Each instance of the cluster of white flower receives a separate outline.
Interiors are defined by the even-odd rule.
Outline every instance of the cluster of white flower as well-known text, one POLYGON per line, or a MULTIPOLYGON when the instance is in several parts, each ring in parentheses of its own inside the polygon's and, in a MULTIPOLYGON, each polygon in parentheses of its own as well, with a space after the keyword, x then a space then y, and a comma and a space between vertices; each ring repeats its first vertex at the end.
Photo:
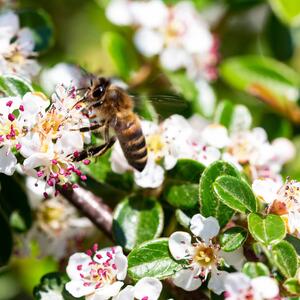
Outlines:
POLYGON ((132 300, 136 299, 141 300, 157 300, 162 290, 162 285, 160 281, 154 278, 146 277, 137 282, 135 286, 127 285, 122 291, 121 289, 124 284, 123 280, 126 278, 127 272, 127 258, 123 253, 122 248, 118 246, 99 250, 97 245, 94 245, 92 249, 87 251, 87 253, 76 253, 71 256, 67 268, 67 273, 71 280, 71 281, 66 284, 66 289, 73 297, 77 298, 84 297, 89 300, 103 299, 124 300, 132 300))
POLYGON ((201 17, 199 13, 194 7, 191 2, 184 1, 172 6, 168 6, 161 0, 140 1, 120 0, 111 0, 106 10, 106 15, 111 22, 122 26, 133 25, 136 29, 134 37, 134 42, 137 48, 144 56, 149 57, 159 55, 160 63, 165 69, 173 71, 181 69, 185 69, 190 77, 197 79, 202 78, 209 79, 213 79, 217 76, 215 66, 218 60, 216 40, 211 33, 207 25, 201 17))
POLYGON ((35 58, 37 54, 34 50, 35 44, 33 32, 27 27, 20 28, 20 21, 18 15, 11 11, 0 13, 0 74, 15 74, 29 79, 38 74, 40 67, 34 58, 35 58))
MULTIPOLYGON (((73 162, 72 156, 76 157, 83 148, 85 142, 89 141, 88 136, 79 132, 78 128, 83 126, 89 124, 88 116, 84 117, 80 110, 74 109, 70 112, 77 100, 76 92, 74 87, 67 88, 61 85, 56 90, 53 96, 51 105, 45 96, 40 93, 26 93, 23 98, 17 97, 9 97, 1 99, 0 113, 0 172, 9 175, 13 174, 18 164, 17 156, 21 155, 24 159, 18 170, 28 175, 45 180, 48 186, 54 186, 58 183, 62 185, 68 182, 68 178, 74 174, 85 180, 86 176, 81 172, 73 162)), ((84 163, 89 165, 89 160, 85 160, 84 163)))
MULTIPOLYGON (((142 121, 142 127, 145 135, 148 148, 148 161, 146 167, 143 172, 138 172, 134 171, 134 176, 136 184, 145 188, 154 188, 158 187, 163 183, 164 177, 164 170, 170 170, 175 166, 178 159, 183 158, 189 158, 200 162, 206 166, 215 161, 221 159, 232 163, 240 170, 244 169, 251 179, 262 178, 272 178, 277 182, 281 182, 280 172, 283 164, 293 158, 295 151, 293 144, 287 139, 283 138, 279 138, 270 143, 267 139, 267 135, 263 128, 245 129, 238 131, 230 132, 223 126, 216 124, 209 124, 204 120, 197 116, 193 116, 190 120, 178 115, 173 115, 159 124, 148 121, 142 121)), ((116 173, 122 173, 131 169, 123 155, 119 144, 117 143, 114 148, 111 158, 112 168, 116 173)))
POLYGON ((190 229, 196 240, 193 244, 191 234, 184 232, 174 232, 169 239, 169 248, 171 253, 175 260, 186 260, 188 263, 185 268, 179 271, 174 275, 173 280, 175 285, 187 291, 192 291, 198 289, 207 278, 209 274, 212 274, 208 283, 208 288, 218 295, 225 291, 224 285, 224 281, 229 272, 218 270, 222 258, 227 264, 232 266, 240 271, 245 261, 242 248, 238 248, 237 250, 230 252, 221 251, 219 246, 213 239, 218 235, 220 228, 218 221, 213 217, 206 218, 199 214, 195 214, 191 220, 190 225, 190 229))
MULTIPOLYGON (((247 295, 256 300, 271 299, 278 299, 279 290, 277 282, 270 277, 264 276, 251 279, 242 273, 230 273, 217 269, 223 264, 234 267, 237 271, 241 270, 245 261, 242 247, 232 252, 225 252, 220 249, 215 238, 219 232, 220 228, 217 220, 212 217, 205 218, 198 213, 191 218, 190 228, 195 238, 193 244, 191 234, 184 232, 174 232, 169 239, 169 249, 174 259, 182 262, 182 269, 173 275, 172 280, 175 285, 187 291, 193 291, 198 289, 210 274, 208 288, 217 294, 225 293, 225 297, 230 300, 239 299, 250 299, 247 295)), ((67 268, 67 273, 71 280, 66 285, 67 291, 73 296, 77 298, 85 296, 85 299, 97 299, 132 300, 136 299, 145 300, 157 300, 162 290, 162 285, 158 279, 146 277, 138 281, 135 286, 128 285, 122 290, 127 271, 127 259, 120 246, 104 249, 98 252, 98 246, 94 245, 92 250, 88 250, 87 253, 76 253, 71 256, 67 268)))
POLYGON ((260 200, 264 203, 268 205, 268 212, 279 215, 284 219, 288 232, 300 238, 300 182, 293 180, 288 180, 283 184, 282 184, 271 179, 258 179, 253 182, 252 187, 254 192, 260 200))

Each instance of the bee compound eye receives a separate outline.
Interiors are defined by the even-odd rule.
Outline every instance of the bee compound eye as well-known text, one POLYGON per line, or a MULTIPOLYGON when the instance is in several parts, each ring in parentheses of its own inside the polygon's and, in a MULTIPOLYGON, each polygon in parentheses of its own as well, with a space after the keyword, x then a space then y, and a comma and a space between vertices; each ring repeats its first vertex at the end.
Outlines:
POLYGON ((98 98, 102 97, 104 93, 104 89, 105 90, 103 86, 100 86, 96 88, 93 92, 93 97, 98 98))

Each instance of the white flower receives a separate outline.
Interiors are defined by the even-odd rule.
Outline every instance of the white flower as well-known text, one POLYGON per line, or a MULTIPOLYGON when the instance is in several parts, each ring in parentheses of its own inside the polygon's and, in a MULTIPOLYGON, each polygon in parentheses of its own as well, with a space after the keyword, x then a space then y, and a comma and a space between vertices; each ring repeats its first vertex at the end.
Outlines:
MULTIPOLYGON (((59 196, 48 199, 46 201, 42 201, 44 192, 41 191, 39 204, 35 207, 35 213, 36 221, 26 236, 27 241, 35 241, 39 244, 40 251, 39 255, 43 257, 47 256, 51 256, 58 260, 59 260, 65 257, 72 251, 76 250, 85 237, 90 236, 93 231, 93 225, 87 218, 79 216, 78 211, 65 200, 59 196)), ((37 184, 41 184, 40 180, 37 184)))
POLYGON ((143 300, 147 299, 148 300, 157 300, 159 297, 162 289, 162 285, 160 281, 158 279, 149 277, 144 277, 137 282, 135 286, 127 285, 115 298, 114 296, 113 300, 135 300, 133 299, 143 300))
POLYGON ((41 298, 39 299, 44 300, 64 300, 64 299, 60 291, 51 290, 43 291, 42 290, 39 292, 41 296, 41 298))
POLYGON ((206 24, 202 19, 198 12, 190 2, 184 1, 169 7, 161 0, 139 1, 117 0, 112 0, 107 7, 106 12, 107 18, 112 22, 118 25, 133 25, 136 29, 134 42, 138 50, 146 57, 151 57, 155 55, 159 55, 161 65, 165 68, 173 71, 185 68, 190 76, 199 79, 203 77, 210 79, 215 76, 214 66, 217 60, 217 54, 215 50, 215 41, 206 24))
POLYGON ((288 232, 298 237, 300 236, 300 182, 293 180, 287 180, 283 185, 277 182, 270 179, 266 179, 262 180, 255 180, 252 185, 253 190, 257 197, 261 200, 268 204, 268 211, 275 214, 280 215, 285 221, 288 232))
POLYGON ((55 88, 58 84, 66 86, 70 86, 72 85, 77 87, 81 87, 85 82, 82 69, 77 66, 71 64, 63 63, 59 63, 51 68, 43 70, 40 76, 41 85, 45 91, 49 94, 53 92, 55 88))
POLYGON ((202 283, 207 277, 209 273, 212 274, 208 283, 209 288, 217 294, 221 294, 224 290, 224 279, 226 278, 227 272, 217 270, 221 256, 230 265, 240 268, 241 262, 245 260, 239 248, 231 253, 226 253, 227 257, 220 251, 219 246, 214 244, 211 240, 218 235, 220 227, 217 220, 213 217, 206 218, 199 214, 192 216, 190 229, 197 239, 195 243, 192 243, 192 238, 190 234, 185 232, 176 232, 171 235, 169 239, 169 248, 171 253, 175 260, 187 260, 187 264, 186 267, 176 273, 173 278, 174 284, 188 291, 193 291, 200 287, 202 283))
POLYGON ((216 124, 212 124, 203 129, 202 136, 202 137, 204 141, 205 142, 209 145, 218 148, 223 148, 229 144, 229 138, 227 130, 224 126, 216 124))
POLYGON ((283 164, 292 159, 295 154, 295 149, 292 143, 286 139, 282 138, 275 140, 271 143, 268 143, 266 131, 262 128, 255 128, 251 130, 243 130, 239 131, 235 130, 230 136, 230 141, 223 155, 224 159, 232 162, 236 165, 249 166, 248 171, 249 175, 253 180, 259 178, 270 178, 277 181, 280 180, 279 172, 280 172, 283 164))
POLYGON ((19 19, 17 15, 11 11, 8 11, 0 14, 0 73, 4 74, 7 73, 17 74, 24 77, 29 79, 37 74, 40 68, 36 61, 32 57, 36 56, 34 49, 35 44, 34 40, 34 36, 32 32, 29 28, 20 28, 19 19))
POLYGON ((279 289, 277 282, 273 279, 269 277, 265 276, 261 276, 253 279, 251 279, 242 273, 231 273, 226 276, 225 281, 225 291, 226 289, 225 298, 228 300, 242 300, 251 299, 255 300, 278 299, 279 289))
POLYGON ((66 289, 73 297, 77 298, 85 296, 89 300, 94 300, 101 299, 105 300, 117 295, 124 283, 122 282, 125 278, 127 273, 127 258, 123 253, 121 247, 117 246, 111 248, 107 248, 97 251, 97 247, 94 247, 94 252, 90 250, 88 254, 82 253, 76 253, 71 256, 66 270, 69 277, 72 280, 65 285, 66 289))
MULTIPOLYGON (((164 170, 171 170, 176 164, 178 159, 185 158, 194 159, 206 165, 207 165, 220 158, 220 152, 217 148, 210 146, 205 142, 198 129, 191 126, 188 120, 181 116, 177 115, 172 115, 159 125, 153 122, 147 121, 142 121, 142 127, 146 140, 148 152, 148 160, 145 168, 142 172, 134 171, 135 182, 140 186, 146 188, 157 188, 163 183, 164 177, 164 170)), ((132 170, 126 160, 119 144, 117 142, 111 156, 112 170, 118 173, 123 173, 128 170, 132 170)), ((211 142, 213 138, 209 138, 207 133, 207 138, 211 142)), ((225 136, 220 142, 224 143, 225 136)))

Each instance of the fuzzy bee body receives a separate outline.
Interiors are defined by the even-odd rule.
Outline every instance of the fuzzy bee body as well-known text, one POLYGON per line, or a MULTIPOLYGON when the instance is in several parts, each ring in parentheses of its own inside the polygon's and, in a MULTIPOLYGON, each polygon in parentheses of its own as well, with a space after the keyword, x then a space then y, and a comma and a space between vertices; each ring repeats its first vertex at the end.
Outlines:
MULTIPOLYGON (((97 150, 89 150, 81 156, 80 154, 80 160, 84 157, 101 155, 111 147, 115 141, 115 137, 109 137, 109 128, 113 129, 120 144, 125 157, 130 165, 137 170, 141 171, 144 169, 147 162, 147 150, 145 138, 143 134, 139 118, 133 111, 133 102, 129 95, 124 90, 117 86, 110 83, 110 81, 103 77, 93 80, 91 85, 87 90, 81 102, 87 103, 87 108, 94 111, 96 116, 102 121, 105 132, 104 136, 106 144, 99 146, 97 150)), ((103 126, 99 124, 100 125, 92 128, 99 128, 103 126)))

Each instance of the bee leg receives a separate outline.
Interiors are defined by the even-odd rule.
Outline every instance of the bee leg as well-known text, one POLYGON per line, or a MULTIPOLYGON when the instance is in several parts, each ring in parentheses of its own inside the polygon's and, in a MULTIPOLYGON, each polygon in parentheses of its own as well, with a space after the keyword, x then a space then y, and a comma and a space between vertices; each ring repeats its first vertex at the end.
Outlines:
POLYGON ((85 132, 94 131, 100 128, 105 126, 106 125, 104 121, 103 121, 101 122, 100 122, 94 125, 90 126, 83 127, 76 129, 71 129, 71 131, 76 131, 85 132))
POLYGON ((73 161, 78 162, 83 160, 89 157, 101 156, 102 155, 110 148, 113 146, 116 140, 116 137, 114 136, 110 138, 108 142, 101 145, 100 146, 92 147, 88 149, 82 151, 76 154, 76 156, 73 154, 70 156, 73 161))

